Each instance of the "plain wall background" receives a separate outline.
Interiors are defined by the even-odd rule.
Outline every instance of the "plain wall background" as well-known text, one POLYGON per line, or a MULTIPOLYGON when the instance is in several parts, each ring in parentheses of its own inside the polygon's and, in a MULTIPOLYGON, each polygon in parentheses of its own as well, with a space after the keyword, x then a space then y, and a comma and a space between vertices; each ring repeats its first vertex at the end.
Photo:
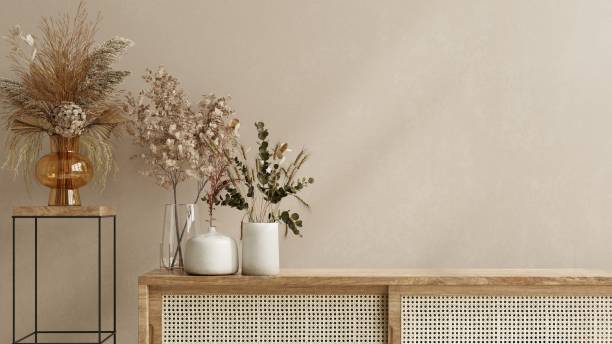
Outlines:
MULTIPOLYGON (((610 242, 612 238, 612 101, 612 3, 605 1, 138 1, 89 1, 91 15, 101 10, 103 17, 98 36, 100 40, 118 35, 131 38, 137 43, 117 66, 133 71, 123 87, 131 91, 141 90, 143 68, 162 64, 182 81, 195 104, 202 93, 230 94, 241 121, 246 145, 253 145, 255 120, 264 120, 275 138, 288 141, 297 151, 303 144, 313 155, 303 172, 317 181, 303 196, 313 204, 313 213, 305 216, 304 237, 282 240, 282 267, 580 267, 603 268, 611 266, 610 242)), ((118 207, 118 327, 120 344, 137 342, 137 275, 157 267, 163 203, 169 202, 171 194, 137 173, 142 164, 129 158, 137 151, 128 138, 116 141, 119 172, 101 195, 92 186, 82 189, 83 203, 112 205, 118 207)), ((95 327, 95 285, 95 229, 93 222, 70 225, 47 221, 41 237, 41 328, 95 327)), ((2 170, 0 180, 0 341, 10 342, 11 310, 11 206, 26 204, 46 204, 47 190, 34 183, 29 197, 23 182, 2 170)), ((76 1, 3 1, 0 19, 3 32, 20 23, 25 31, 36 33, 40 17, 75 8, 76 1)), ((24 222, 19 227, 19 272, 31 277, 31 228, 24 222)), ((218 212, 220 230, 237 237, 241 214, 224 209, 218 212)), ((24 310, 31 295, 25 276, 17 298, 24 310)), ((7 59, 0 59, 0 76, 12 78, 7 59)), ((192 186, 186 185, 180 190, 183 201, 193 198, 192 186)), ((29 314, 21 312, 19 327, 24 330, 29 314)), ((6 44, 0 46, 0 56, 8 53, 6 44)))

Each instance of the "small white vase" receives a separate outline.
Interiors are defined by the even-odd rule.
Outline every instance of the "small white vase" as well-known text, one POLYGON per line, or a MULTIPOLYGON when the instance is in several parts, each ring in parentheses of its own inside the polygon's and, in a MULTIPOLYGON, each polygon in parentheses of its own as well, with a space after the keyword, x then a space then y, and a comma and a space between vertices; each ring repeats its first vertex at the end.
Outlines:
POLYGON ((247 275, 277 275, 279 271, 279 228, 278 223, 245 223, 243 228, 242 241, 242 274, 247 275))
POLYGON ((194 237, 187 242, 185 247, 184 268, 187 273, 197 275, 224 275, 233 274, 238 271, 238 255, 236 242, 231 238, 217 232, 215 227, 210 227, 209 232, 194 237))

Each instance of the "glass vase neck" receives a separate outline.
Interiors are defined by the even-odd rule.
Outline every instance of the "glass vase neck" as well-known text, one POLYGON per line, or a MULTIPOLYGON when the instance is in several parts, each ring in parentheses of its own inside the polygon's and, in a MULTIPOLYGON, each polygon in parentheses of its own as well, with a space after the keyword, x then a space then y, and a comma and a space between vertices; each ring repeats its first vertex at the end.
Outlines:
POLYGON ((66 137, 59 135, 50 135, 50 148, 51 152, 79 152, 79 145, 80 141, 78 136, 72 137, 66 137))

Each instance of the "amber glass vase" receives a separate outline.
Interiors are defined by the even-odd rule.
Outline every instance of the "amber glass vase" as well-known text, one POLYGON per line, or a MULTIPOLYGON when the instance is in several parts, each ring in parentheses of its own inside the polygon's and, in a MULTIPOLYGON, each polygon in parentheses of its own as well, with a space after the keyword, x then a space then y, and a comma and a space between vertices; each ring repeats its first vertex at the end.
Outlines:
POLYGON ((49 206, 76 206, 81 205, 80 197, 78 188, 87 184, 91 179, 93 175, 92 165, 89 159, 79 154, 79 137, 65 137, 57 135, 50 135, 50 147, 51 153, 44 156, 37 162, 36 169, 36 176, 38 181, 45 186, 50 188, 48 203, 49 206))

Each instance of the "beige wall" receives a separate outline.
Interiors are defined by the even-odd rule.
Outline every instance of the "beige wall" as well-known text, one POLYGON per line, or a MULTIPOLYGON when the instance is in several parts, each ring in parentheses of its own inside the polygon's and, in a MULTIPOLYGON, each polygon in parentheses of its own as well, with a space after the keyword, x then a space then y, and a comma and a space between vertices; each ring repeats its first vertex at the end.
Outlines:
MULTIPOLYGON (((612 238, 612 101, 612 3, 603 1, 152 1, 90 1, 91 12, 102 11, 104 17, 99 39, 120 35, 131 38, 137 43, 120 65, 134 72, 125 84, 126 90, 139 90, 143 68, 163 64, 180 78, 193 99, 210 91, 234 96, 233 103, 243 121, 243 138, 253 140, 253 121, 265 120, 274 137, 289 139, 296 149, 303 144, 314 155, 305 171, 318 180, 305 196, 314 206, 302 238, 282 241, 282 267, 609 267, 612 262, 609 245, 612 238)), ((89 186, 81 192, 85 203, 115 205, 119 210, 118 255, 119 342, 136 342, 136 276, 157 266, 162 204, 169 201, 169 194, 138 174, 139 163, 128 158, 137 151, 127 140, 117 141, 119 173, 102 195, 89 186)), ((41 232, 41 263, 47 272, 41 272, 41 326, 94 326, 95 297, 82 288, 95 286, 95 231, 44 223, 47 229, 41 232)), ((46 190, 35 184, 29 198, 22 183, 1 171, 0 175, 0 341, 10 341, 11 259, 10 208, 16 204, 46 203, 46 190)), ((4 1, 0 13, 2 31, 19 22, 27 30, 33 30, 40 16, 53 14, 76 4, 72 1, 4 1)), ((19 227, 20 271, 29 274, 31 230, 25 224, 19 227)), ((239 213, 220 211, 221 230, 237 236, 239 213)), ((28 307, 26 281, 21 277, 19 304, 28 307)), ((10 76, 6 58, 0 61, 0 76, 10 76)), ((184 201, 193 197, 188 185, 180 191, 184 201)), ((7 55, 6 45, 0 46, 0 55, 7 55)))

